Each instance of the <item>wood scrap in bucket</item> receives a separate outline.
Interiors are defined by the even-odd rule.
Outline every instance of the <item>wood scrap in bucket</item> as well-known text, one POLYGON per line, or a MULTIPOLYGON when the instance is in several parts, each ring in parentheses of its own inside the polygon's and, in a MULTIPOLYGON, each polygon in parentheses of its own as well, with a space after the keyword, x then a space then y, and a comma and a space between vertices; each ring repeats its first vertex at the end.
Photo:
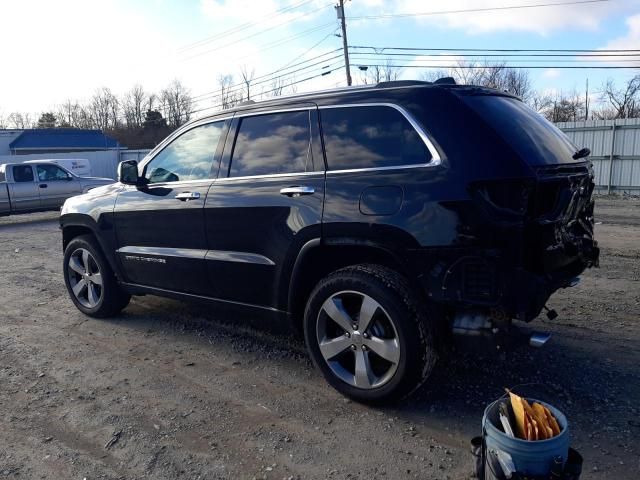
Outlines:
POLYGON ((527 400, 514 393, 507 389, 506 390, 510 397, 511 405, 514 414, 516 427, 515 430, 516 436, 521 439, 530 441, 550 439, 558 435, 561 429, 557 421, 549 409, 536 401, 531 406, 527 400))

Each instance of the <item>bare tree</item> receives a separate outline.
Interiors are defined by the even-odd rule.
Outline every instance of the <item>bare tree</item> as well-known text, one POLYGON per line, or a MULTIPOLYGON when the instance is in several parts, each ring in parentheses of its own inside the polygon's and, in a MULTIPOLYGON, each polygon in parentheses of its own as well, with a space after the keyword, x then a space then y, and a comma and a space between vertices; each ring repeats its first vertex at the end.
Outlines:
POLYGON ((0 110, 0 129, 4 129, 8 128, 8 120, 2 112, 0 110))
POLYGON ((106 87, 103 87, 97 91, 92 98, 88 108, 95 127, 104 130, 117 128, 118 124, 118 115, 120 107, 117 97, 112 93, 110 89, 106 87))
POLYGON ((161 104, 161 108, 165 117, 172 128, 176 128, 189 121, 193 112, 193 103, 191 95, 189 91, 180 81, 176 79, 166 88, 162 90, 160 97, 161 104))
POLYGON ((30 123, 29 114, 23 114, 19 112, 13 112, 7 117, 7 122, 10 127, 16 129, 23 129, 30 128, 30 123))
POLYGON ((286 81, 283 77, 278 77, 273 79, 269 87, 268 95, 272 97, 277 97, 282 95, 286 87, 286 81))
POLYGON ((58 106, 55 113, 58 125, 65 127, 75 127, 77 126, 75 122, 77 114, 77 111, 80 107, 78 103, 74 102, 69 99, 62 104, 58 106))
POLYGON ((551 97, 550 103, 544 111, 542 112, 547 119, 552 122, 564 122, 577 121, 584 118, 585 106, 583 98, 575 91, 568 93, 562 91, 555 94, 555 96, 551 97))
POLYGON ((394 81, 398 79, 402 73, 402 69, 394 65, 391 59, 386 59, 384 64, 376 64, 368 67, 364 76, 363 77, 363 83, 366 84, 370 83, 375 84, 385 81, 394 81))
POLYGON ((227 109, 232 107, 236 104, 235 98, 235 94, 232 92, 231 87, 233 83, 233 76, 229 74, 222 74, 224 75, 219 75, 217 80, 220 91, 220 104, 223 109, 227 109))
POLYGON ((639 102, 640 92, 640 75, 636 75, 627 81, 622 88, 618 88, 612 79, 607 80, 603 86, 601 94, 601 98, 606 106, 600 111, 596 115, 602 118, 631 118, 640 115, 640 106, 639 102))
POLYGON ((267 92, 262 94, 269 96, 274 97, 296 93, 297 91, 297 87, 295 84, 295 77, 291 77, 283 78, 284 77, 277 78, 273 80, 268 88, 267 92))
POLYGON ((429 69, 422 72, 419 78, 425 81, 433 82, 441 78, 450 76, 450 73, 446 70, 438 68, 436 69, 429 69))
POLYGON ((534 94, 532 83, 528 70, 515 69, 507 67, 505 63, 469 63, 462 61, 458 61, 456 66, 447 70, 441 69, 430 70, 422 74, 422 78, 428 81, 433 81, 443 77, 452 77, 459 84, 484 86, 511 93, 519 97, 524 101, 529 103, 534 94))
POLYGON ((246 99, 247 101, 251 100, 250 91, 251 83, 253 80, 255 73, 255 69, 252 68, 250 72, 247 66, 243 65, 240 70, 241 77, 246 89, 246 99))
POLYGON ((125 121, 128 128, 136 128, 141 127, 144 120, 145 113, 148 109, 148 96, 141 85, 137 84, 128 91, 125 94, 122 101, 122 109, 125 121))
POLYGON ((505 68, 502 72, 502 90, 506 91, 522 99, 525 103, 529 103, 534 93, 530 76, 528 70, 521 69, 505 68))
POLYGON ((547 94, 537 92, 533 92, 530 98, 528 103, 531 108, 542 115, 547 117, 547 113, 554 103, 554 100, 552 96, 547 94))

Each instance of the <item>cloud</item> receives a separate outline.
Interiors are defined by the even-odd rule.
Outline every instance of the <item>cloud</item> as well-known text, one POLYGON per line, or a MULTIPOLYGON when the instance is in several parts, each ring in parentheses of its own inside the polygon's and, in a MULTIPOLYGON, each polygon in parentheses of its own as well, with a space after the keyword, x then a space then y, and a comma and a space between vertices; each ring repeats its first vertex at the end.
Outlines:
POLYGON ((262 29, 285 24, 292 21, 303 22, 310 20, 320 13, 319 9, 322 5, 315 2, 304 9, 296 8, 290 8, 300 2, 289 1, 285 2, 275 0, 200 0, 201 12, 217 24, 234 26, 259 21, 262 29), (287 10, 279 13, 274 13, 282 10, 287 10))
POLYGON ((640 14, 636 14, 627 18, 625 22, 628 28, 628 29, 625 35, 614 39, 608 42, 604 48, 605 49, 640 49, 640 14))
MULTIPOLYGON (((484 12, 478 11, 466 13, 439 14, 410 17, 419 22, 449 28, 459 29, 471 34, 479 34, 500 31, 520 31, 546 35, 559 30, 593 31, 598 29, 603 19, 616 12, 628 10, 638 6, 634 0, 621 0, 615 4, 605 2, 601 3, 570 5, 547 7, 495 10, 484 12)), ((422 0, 401 0, 392 3, 393 7, 378 12, 378 14, 393 13, 423 13, 500 7, 505 5, 494 0, 433 0, 427 3, 422 0)), ((378 6, 378 0, 361 0, 368 11, 367 15, 373 15, 372 9, 378 6)), ((540 3, 533 0, 518 0, 509 2, 507 6, 522 6, 540 3)), ((561 3, 561 0, 553 3, 561 3)))
POLYGON ((548 79, 556 79, 561 76, 561 72, 559 69, 553 68, 548 68, 550 69, 545 69, 542 74, 542 77, 548 79))

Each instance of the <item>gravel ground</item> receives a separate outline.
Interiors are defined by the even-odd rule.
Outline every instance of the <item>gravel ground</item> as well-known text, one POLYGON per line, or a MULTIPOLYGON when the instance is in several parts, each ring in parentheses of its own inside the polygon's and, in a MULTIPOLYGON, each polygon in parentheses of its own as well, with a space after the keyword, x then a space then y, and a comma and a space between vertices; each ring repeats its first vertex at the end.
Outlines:
POLYGON ((501 395, 503 387, 526 383, 525 393, 552 402, 569 417, 573 445, 585 456, 584 479, 639 479, 640 381, 640 200, 600 198, 597 205, 597 235, 602 247, 601 268, 586 272, 579 287, 559 292, 550 302, 560 315, 554 322, 540 317, 532 326, 555 333, 543 350, 524 349, 492 355, 452 355, 440 362, 430 382, 414 396, 393 407, 373 409, 347 400, 333 391, 313 368, 300 341, 224 318, 205 307, 151 297, 136 298, 116 320, 99 321, 82 316, 67 298, 61 274, 60 236, 54 214, 35 214, 0 219, 0 478, 96 479, 177 478, 359 479, 380 478, 465 479, 471 470, 468 441, 479 432, 484 405, 501 395))

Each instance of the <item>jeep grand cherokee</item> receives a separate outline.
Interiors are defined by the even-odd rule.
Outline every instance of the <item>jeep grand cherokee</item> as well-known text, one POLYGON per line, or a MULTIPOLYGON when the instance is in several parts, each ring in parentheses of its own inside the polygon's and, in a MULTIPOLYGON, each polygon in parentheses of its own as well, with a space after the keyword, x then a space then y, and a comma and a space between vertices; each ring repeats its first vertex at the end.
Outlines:
POLYGON ((598 250, 593 237, 593 176, 586 149, 579 150, 556 128, 508 93, 443 82, 397 82, 299 95, 247 104, 186 124, 153 150, 140 164, 128 160, 119 166, 119 182, 68 200, 61 213, 64 252, 64 278, 72 300, 80 311, 95 318, 115 315, 128 304, 131 295, 149 294, 207 301, 264 315, 272 321, 283 320, 303 332, 311 357, 331 385, 344 394, 362 401, 376 402, 401 397, 419 386, 432 370, 443 331, 508 331, 513 319, 527 322, 539 315, 553 291, 571 285, 583 270, 598 263, 598 250))

